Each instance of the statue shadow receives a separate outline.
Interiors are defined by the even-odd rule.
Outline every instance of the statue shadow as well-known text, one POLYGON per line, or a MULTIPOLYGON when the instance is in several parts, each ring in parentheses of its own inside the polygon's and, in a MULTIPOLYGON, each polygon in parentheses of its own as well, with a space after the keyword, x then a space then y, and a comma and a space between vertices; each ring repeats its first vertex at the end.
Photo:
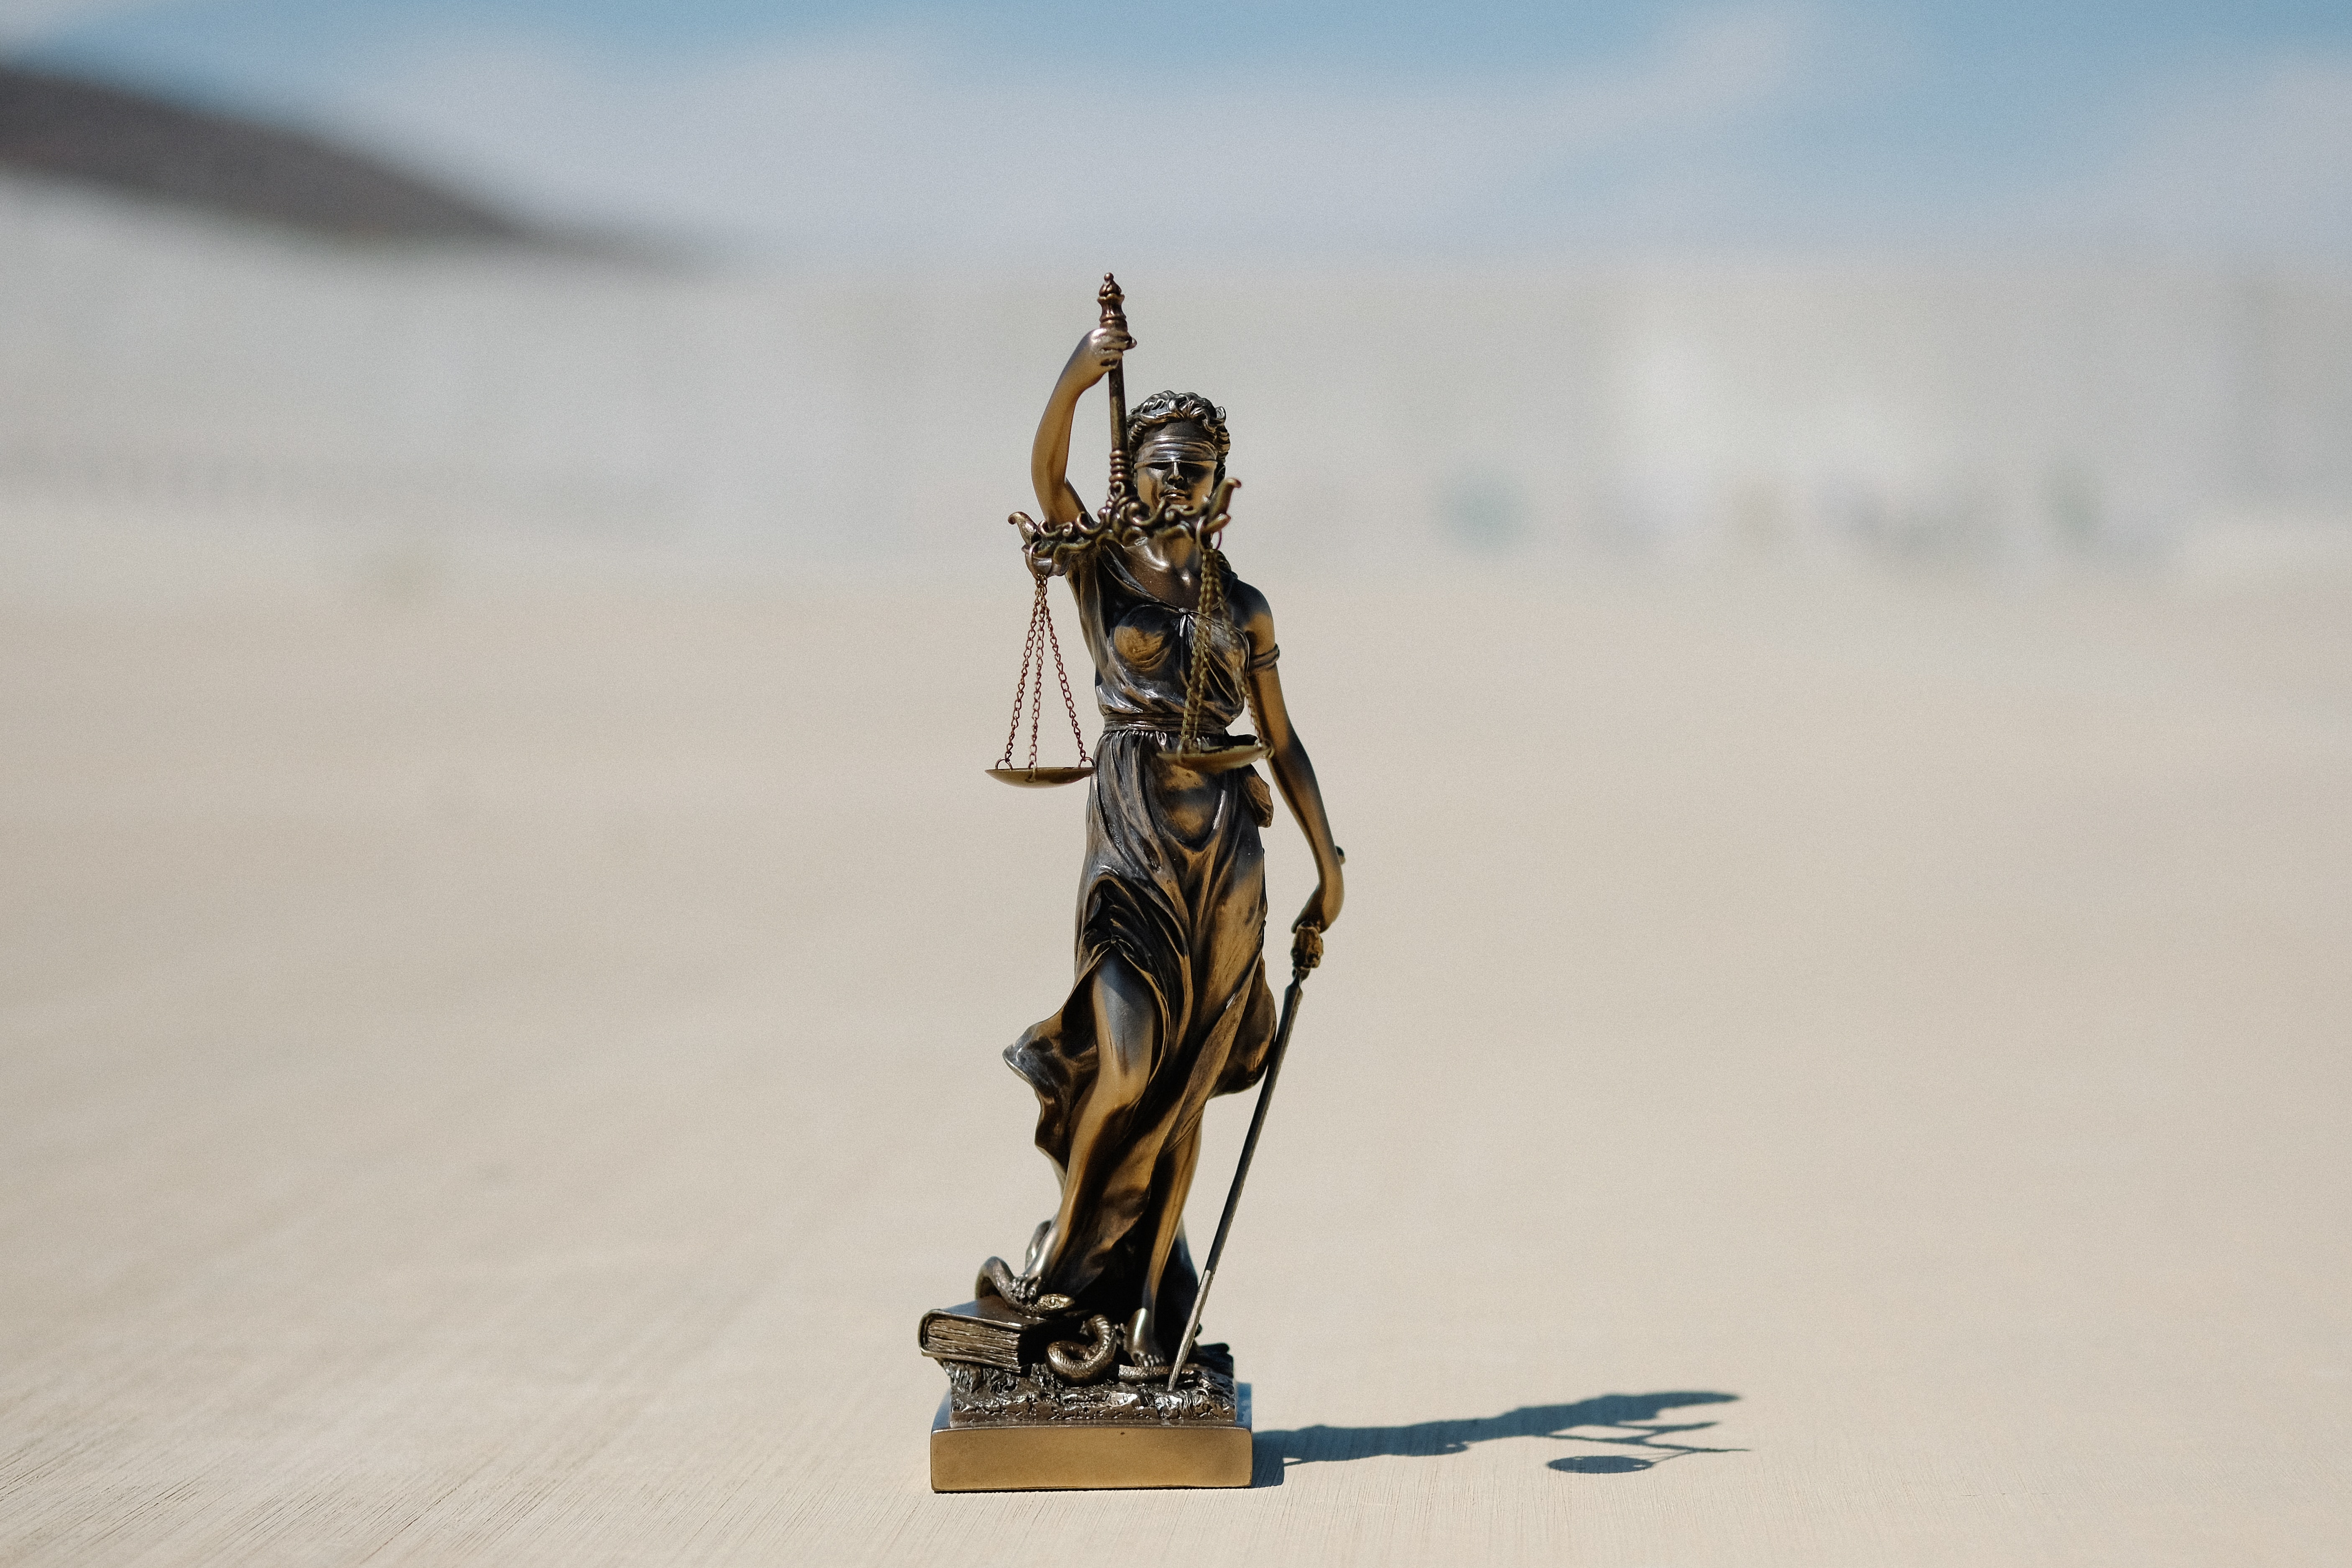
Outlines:
POLYGON ((1349 1461, 1383 1457, 1424 1458, 1464 1453, 1474 1444, 1504 1438, 1535 1436, 1572 1443, 1601 1445, 1618 1451, 1575 1452, 1549 1461, 1546 1468, 1565 1474, 1625 1474, 1650 1469, 1667 1460, 1699 1454, 1744 1452, 1740 1448, 1703 1446, 1675 1439, 1715 1426, 1712 1420, 1668 1422, 1658 1419, 1666 1411, 1735 1401, 1738 1395, 1717 1392, 1683 1391, 1640 1394, 1605 1394, 1573 1403, 1523 1406, 1496 1416, 1370 1427, 1311 1426, 1256 1433, 1252 1487, 1279 1486, 1286 1469, 1295 1465, 1349 1461))

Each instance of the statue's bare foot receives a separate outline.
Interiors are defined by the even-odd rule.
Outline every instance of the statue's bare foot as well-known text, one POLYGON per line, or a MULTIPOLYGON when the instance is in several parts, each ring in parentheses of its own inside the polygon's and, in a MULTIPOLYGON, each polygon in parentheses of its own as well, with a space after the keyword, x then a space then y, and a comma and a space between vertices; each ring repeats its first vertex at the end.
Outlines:
POLYGON ((1122 1381, 1135 1382, 1165 1380, 1171 1363, 1157 1349, 1156 1315, 1149 1307, 1134 1312, 1127 1330, 1125 1363, 1120 1366, 1118 1374, 1122 1381))

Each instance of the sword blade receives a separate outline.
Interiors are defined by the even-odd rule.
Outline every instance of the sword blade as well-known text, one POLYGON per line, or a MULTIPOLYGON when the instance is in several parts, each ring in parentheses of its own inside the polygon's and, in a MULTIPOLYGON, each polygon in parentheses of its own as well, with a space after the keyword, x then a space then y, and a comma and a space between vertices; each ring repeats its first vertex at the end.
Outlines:
POLYGON ((1237 1207, 1266 1118, 1291 1035, 1307 970, 1299 966, 1286 990, 1276 1036, 1269 1055, 1266 1071, 1206 1264, 1202 1271, 1186 1327, 1167 1385, 1172 1393, 1193 1347, 1206 1301, 1227 1243, 1237 1207))

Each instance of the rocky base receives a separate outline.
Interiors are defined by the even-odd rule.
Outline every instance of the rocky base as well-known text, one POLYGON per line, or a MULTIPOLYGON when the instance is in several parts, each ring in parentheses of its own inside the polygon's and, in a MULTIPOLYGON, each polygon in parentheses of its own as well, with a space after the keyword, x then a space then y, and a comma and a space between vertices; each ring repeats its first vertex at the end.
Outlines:
POLYGON ((1092 1424, 1234 1425, 1239 1415, 1232 1361, 1222 1346, 1203 1346, 1187 1366, 1176 1389, 1170 1390, 1163 1375, 1148 1382, 1124 1382, 1112 1375, 1086 1384, 1068 1382, 1043 1362, 1025 1363, 1019 1372, 963 1362, 941 1361, 950 1385, 950 1424, 957 1427, 1044 1423, 1092 1424))

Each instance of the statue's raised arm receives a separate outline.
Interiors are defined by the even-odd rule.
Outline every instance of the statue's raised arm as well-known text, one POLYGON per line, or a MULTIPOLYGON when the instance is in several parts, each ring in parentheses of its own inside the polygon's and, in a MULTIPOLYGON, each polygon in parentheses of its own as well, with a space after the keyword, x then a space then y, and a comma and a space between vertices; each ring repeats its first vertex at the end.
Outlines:
MULTIPOLYGON (((1107 276, 1102 296, 1103 321, 1081 339, 1059 374, 1037 428, 1032 453, 1032 484, 1046 522, 1063 526, 1087 518, 1087 509, 1066 477, 1076 406, 1082 394, 1106 376, 1119 371, 1124 353, 1135 345, 1117 308, 1119 298, 1115 282, 1107 276)), ((1123 407, 1114 407, 1114 423, 1123 425, 1123 407)), ((1123 443, 1123 430, 1114 441, 1115 449, 1123 443)))

